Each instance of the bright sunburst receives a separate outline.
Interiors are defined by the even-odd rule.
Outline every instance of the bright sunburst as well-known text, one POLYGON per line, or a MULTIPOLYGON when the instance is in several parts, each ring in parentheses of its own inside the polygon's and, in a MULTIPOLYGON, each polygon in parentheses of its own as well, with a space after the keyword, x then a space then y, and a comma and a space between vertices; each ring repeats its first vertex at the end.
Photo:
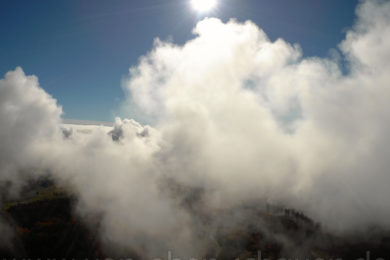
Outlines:
POLYGON ((215 8, 217 4, 217 0, 191 0, 191 3, 194 9, 199 12, 206 12, 210 11, 215 8))

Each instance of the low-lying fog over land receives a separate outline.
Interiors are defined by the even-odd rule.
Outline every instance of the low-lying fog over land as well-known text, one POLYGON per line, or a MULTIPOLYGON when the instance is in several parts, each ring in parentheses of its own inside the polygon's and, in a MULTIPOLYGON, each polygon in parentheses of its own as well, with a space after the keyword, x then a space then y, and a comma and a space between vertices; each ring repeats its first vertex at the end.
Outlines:
MULTIPOLYGON (((232 20, 226 23, 214 18, 203 19, 194 29, 195 38, 182 45, 156 40, 153 49, 141 58, 138 65, 131 68, 124 88, 127 98, 122 107, 124 112, 134 108, 147 125, 131 119, 116 119, 112 126, 70 124, 63 121, 61 105, 40 86, 38 76, 26 75, 20 67, 9 71, 0 81, 0 182, 3 201, 17 200, 27 180, 46 176, 62 187, 66 187, 75 198, 74 213, 90 229, 95 229, 99 242, 109 251, 124 255, 131 253, 142 258, 164 257, 169 250, 179 257, 203 257, 219 246, 213 244, 221 229, 227 232, 250 223, 254 228, 267 233, 268 225, 255 219, 257 209, 265 210, 269 207, 294 209, 315 221, 327 233, 339 236, 375 230, 387 231, 390 227, 390 102, 390 1, 362 1, 358 7, 356 23, 337 48, 347 64, 347 72, 342 71, 339 59, 302 58, 302 49, 281 39, 270 41, 262 29, 250 21, 243 23, 232 20)), ((6 220, 0 222, 0 245, 7 244, 14 233, 6 220)), ((301 250, 280 234, 273 238, 289 250, 301 250)))

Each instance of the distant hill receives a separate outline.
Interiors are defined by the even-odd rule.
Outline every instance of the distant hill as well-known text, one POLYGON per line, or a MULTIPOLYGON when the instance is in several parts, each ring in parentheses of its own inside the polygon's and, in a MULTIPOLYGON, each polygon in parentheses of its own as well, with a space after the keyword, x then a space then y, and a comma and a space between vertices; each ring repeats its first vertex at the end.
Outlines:
POLYGON ((101 121, 91 121, 85 120, 67 119, 62 119, 62 123, 64 124, 77 125, 88 125, 101 126, 105 126, 112 127, 114 123, 113 122, 101 121))
MULTIPOLYGON (((307 259, 321 258, 326 259, 351 259, 366 258, 366 252, 370 251, 370 259, 383 258, 390 256, 390 233, 374 232, 370 235, 362 234, 353 234, 340 237, 329 234, 322 230, 319 224, 298 211, 268 205, 264 207, 257 207, 250 204, 236 209, 219 212, 217 216, 205 216, 202 221, 207 222, 216 217, 222 220, 226 217, 237 216, 238 221, 232 229, 227 222, 221 221, 214 236, 210 240, 208 253, 204 256, 207 260, 211 258, 222 259, 244 259, 253 258, 258 259, 261 251, 261 258, 276 259, 282 258, 307 259)), ((0 257, 4 258, 15 257, 71 259, 100 259, 107 256, 100 243, 96 230, 89 229, 85 223, 73 214, 73 206, 76 200, 66 189, 57 187, 53 182, 43 180, 29 184, 29 190, 24 191, 24 198, 19 201, 11 201, 3 204, 1 215, 13 227, 15 234, 13 245, 13 249, 0 249, 0 257)), ((107 249, 113 255, 114 249, 107 249)), ((121 258, 130 257, 120 255, 121 258)))

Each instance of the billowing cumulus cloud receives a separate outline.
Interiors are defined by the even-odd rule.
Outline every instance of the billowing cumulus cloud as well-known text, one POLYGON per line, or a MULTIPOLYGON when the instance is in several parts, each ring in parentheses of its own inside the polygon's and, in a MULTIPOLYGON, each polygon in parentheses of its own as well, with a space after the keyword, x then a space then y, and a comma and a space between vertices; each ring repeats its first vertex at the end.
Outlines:
MULTIPOLYGON (((7 73, 4 78, 0 80, 0 138, 1 142, 0 157, 0 182, 8 181, 12 181, 11 184, 19 186, 20 176, 25 169, 30 169, 31 156, 34 152, 34 146, 43 141, 48 141, 56 132, 60 122, 61 108, 56 105, 56 101, 52 98, 39 86, 37 77, 33 76, 26 76, 20 67, 7 73)), ((15 188, 6 190, 11 193, 15 188)))
POLYGON ((275 202, 292 204, 335 229, 342 229, 375 223, 387 226, 390 209, 390 204, 386 203, 387 188, 390 178, 386 171, 387 167, 389 114, 387 101, 389 96, 389 53, 390 31, 389 3, 368 0, 359 6, 357 12, 359 19, 340 46, 349 63, 351 73, 344 75, 337 63, 329 59, 302 58, 300 47, 287 43, 281 39, 271 42, 262 30, 251 22, 239 23, 233 20, 225 24, 217 19, 207 19, 199 23, 193 32, 198 36, 183 46, 157 41, 154 49, 142 59, 138 67, 131 69, 131 76, 127 86, 133 97, 132 101, 148 113, 160 119, 158 126, 168 144, 161 153, 166 160, 164 166, 181 181, 189 184, 206 185, 211 191, 209 201, 219 207, 252 199, 265 198, 275 202))
POLYGON ((0 82, 0 138, 3 144, 0 154, 1 180, 20 180, 20 173, 32 168, 50 172, 57 181, 72 188, 79 199, 77 211, 81 217, 101 216, 99 230, 103 241, 120 249, 153 255, 173 249, 178 254, 203 255, 216 223, 240 221, 238 216, 206 222, 201 217, 236 208, 247 203, 260 201, 295 208, 304 212, 330 230, 337 231, 348 231, 373 225, 389 229, 390 208, 389 197, 389 137, 390 27, 390 3, 382 1, 365 1, 360 4, 357 11, 358 19, 355 27, 348 32, 340 48, 348 63, 349 72, 344 74, 335 60, 312 57, 303 59, 301 48, 281 40, 271 41, 263 31, 251 22, 240 23, 234 20, 224 23, 217 19, 204 19, 194 29, 195 38, 181 46, 157 40, 152 51, 142 58, 137 66, 130 69, 130 77, 124 88, 132 99, 127 102, 143 115, 153 118, 153 126, 144 126, 133 120, 117 119, 112 127, 60 125, 61 110, 53 99, 40 88, 35 77, 25 76, 21 69, 10 72, 0 82))
POLYGON ((207 19, 199 23, 193 32, 198 36, 181 47, 170 43, 157 42, 153 51, 143 58, 139 66, 132 69, 128 88, 134 97, 132 101, 151 114, 157 114, 160 119, 159 129, 168 140, 168 161, 165 165, 183 181, 194 184, 194 179, 206 183, 214 192, 217 205, 260 197, 292 203, 334 228, 343 228, 372 222, 386 225, 390 210, 390 205, 386 204, 387 190, 386 185, 390 181, 387 168, 389 114, 387 101, 389 96, 389 28, 388 3, 369 1, 362 4, 358 9, 359 20, 341 44, 341 49, 348 59, 351 72, 344 76, 337 63, 329 59, 309 58, 302 59, 300 49, 280 39, 272 42, 266 36, 263 31, 249 21, 241 25, 233 20, 226 24, 216 19, 207 19), (218 198, 228 198, 222 203, 218 198), (373 212, 378 212, 377 216, 370 216, 373 212))

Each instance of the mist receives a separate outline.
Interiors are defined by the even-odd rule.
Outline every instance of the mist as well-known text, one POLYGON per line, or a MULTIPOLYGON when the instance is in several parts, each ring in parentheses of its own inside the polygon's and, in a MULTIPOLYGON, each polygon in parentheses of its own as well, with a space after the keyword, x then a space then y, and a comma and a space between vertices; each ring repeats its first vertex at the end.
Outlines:
POLYGON ((26 179, 48 174, 59 183, 70 188, 78 200, 75 212, 82 220, 100 216, 101 221, 97 227, 101 241, 108 247, 140 255, 157 256, 171 250, 178 255, 202 256, 207 252, 211 236, 219 224, 239 225, 245 217, 233 214, 218 218, 220 212, 229 212, 244 205, 261 204, 281 205, 299 210, 320 223, 325 229, 336 233, 363 230, 375 226, 386 230, 390 228, 389 151, 390 129, 389 97, 390 67, 390 3, 385 1, 362 1, 358 7, 356 23, 336 49, 345 60, 347 72, 343 70, 339 60, 330 58, 304 57, 299 45, 289 43, 280 38, 272 42, 260 27, 249 21, 243 23, 233 20, 226 23, 214 18, 206 18, 194 28, 194 38, 182 45, 156 39, 153 49, 141 58, 138 65, 131 68, 123 88, 127 98, 121 108, 132 117, 147 119, 148 126, 131 119, 116 119, 113 126, 79 126, 61 123, 62 109, 53 98, 41 88, 36 76, 26 76, 21 68, 8 72, 0 82, 0 182, 8 196, 15 196, 26 179), (138 111, 136 116, 127 111, 138 111))

